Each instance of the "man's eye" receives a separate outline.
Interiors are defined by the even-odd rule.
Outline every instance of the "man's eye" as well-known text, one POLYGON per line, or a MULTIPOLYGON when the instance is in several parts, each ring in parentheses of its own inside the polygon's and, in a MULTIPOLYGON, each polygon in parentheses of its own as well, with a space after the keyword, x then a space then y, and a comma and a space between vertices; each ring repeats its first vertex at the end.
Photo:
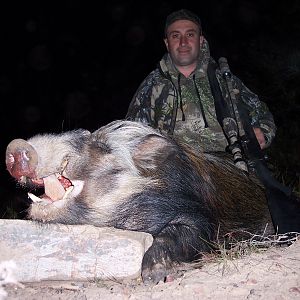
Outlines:
POLYGON ((196 35, 193 33, 189 33, 188 32, 187 37, 194 37, 196 35))
POLYGON ((172 38, 175 39, 179 38, 179 34, 174 34, 173 33, 172 38))

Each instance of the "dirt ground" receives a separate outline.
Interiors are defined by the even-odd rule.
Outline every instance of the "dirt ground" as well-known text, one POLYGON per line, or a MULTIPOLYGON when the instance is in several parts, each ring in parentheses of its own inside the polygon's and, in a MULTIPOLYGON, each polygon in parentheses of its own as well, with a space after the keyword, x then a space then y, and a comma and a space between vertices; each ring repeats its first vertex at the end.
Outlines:
POLYGON ((212 299, 216 300, 233 299, 271 299, 275 300, 290 299, 300 299, 300 237, 289 246, 273 246, 263 251, 253 251, 239 258, 229 259, 220 257, 211 262, 207 262, 200 268, 187 270, 177 278, 169 278, 168 282, 161 282, 156 285, 150 285, 146 286, 137 280, 129 282, 104 281, 82 282, 53 282, 24 283, 22 287, 15 284, 6 285, 2 287, 7 296, 0 299, 20 299, 24 300, 41 299, 68 299, 77 300, 86 299, 90 300, 99 299, 136 299, 140 300, 147 299, 162 299, 166 300, 183 299, 212 299))

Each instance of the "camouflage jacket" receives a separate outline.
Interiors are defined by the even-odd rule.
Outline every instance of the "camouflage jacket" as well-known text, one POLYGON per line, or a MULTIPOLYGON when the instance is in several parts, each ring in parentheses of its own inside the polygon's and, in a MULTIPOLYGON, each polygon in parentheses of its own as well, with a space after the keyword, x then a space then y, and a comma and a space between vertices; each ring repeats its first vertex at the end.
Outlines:
MULTIPOLYGON (((180 73, 173 64, 169 54, 165 54, 155 70, 150 73, 141 84, 137 90, 132 100, 127 113, 126 119, 138 121, 149 124, 151 126, 176 137, 204 151, 225 151, 226 146, 228 145, 227 140, 217 119, 214 101, 212 94, 207 72, 209 63, 216 63, 210 56, 209 47, 205 39, 201 50, 196 70, 187 78, 180 73)), ((259 127, 263 130, 266 140, 267 147, 275 136, 276 128, 273 117, 265 103, 259 100, 258 96, 252 92, 244 85, 240 79, 233 75, 233 86, 235 91, 240 94, 240 100, 248 113, 253 127, 259 127)), ((219 68, 215 68, 215 73, 217 79, 224 99, 228 101, 229 97, 228 88, 219 68)))

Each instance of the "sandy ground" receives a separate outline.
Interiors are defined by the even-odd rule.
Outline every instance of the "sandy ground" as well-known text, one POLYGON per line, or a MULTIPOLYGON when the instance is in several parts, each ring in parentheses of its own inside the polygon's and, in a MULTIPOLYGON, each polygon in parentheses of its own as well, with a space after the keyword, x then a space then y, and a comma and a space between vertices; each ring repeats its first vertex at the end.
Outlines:
POLYGON ((228 259, 220 257, 212 262, 206 262, 203 267, 185 271, 180 277, 168 280, 169 282, 146 286, 137 280, 129 282, 104 281, 82 282, 49 282, 27 283, 22 287, 15 284, 4 285, 3 289, 8 295, 1 299, 20 299, 24 300, 31 299, 70 299, 74 300, 85 299, 112 299, 163 299, 167 300, 182 299, 212 299, 216 300, 233 299, 266 299, 270 300, 293 299, 300 299, 300 242, 299 238, 289 246, 273 246, 263 251, 252 251, 240 258, 234 259, 228 259))

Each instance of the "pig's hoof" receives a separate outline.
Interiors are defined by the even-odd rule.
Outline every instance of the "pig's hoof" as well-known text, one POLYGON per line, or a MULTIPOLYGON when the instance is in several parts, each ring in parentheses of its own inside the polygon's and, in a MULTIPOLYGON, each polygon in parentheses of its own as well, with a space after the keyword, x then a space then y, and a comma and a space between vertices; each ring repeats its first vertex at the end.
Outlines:
POLYGON ((149 268, 150 267, 143 268, 142 273, 142 275, 143 283, 147 285, 148 284, 156 284, 161 281, 165 281, 165 279, 168 274, 168 273, 164 265, 162 264, 156 264, 149 268))

